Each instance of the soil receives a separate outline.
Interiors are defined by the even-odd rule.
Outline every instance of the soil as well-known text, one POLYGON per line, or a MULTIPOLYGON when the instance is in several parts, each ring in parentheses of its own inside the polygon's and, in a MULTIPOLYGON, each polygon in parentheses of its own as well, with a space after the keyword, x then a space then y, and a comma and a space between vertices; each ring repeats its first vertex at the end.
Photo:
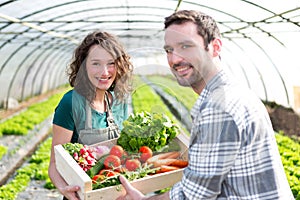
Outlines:
POLYGON ((63 198, 63 196, 55 189, 52 190, 46 189, 43 187, 44 183, 44 181, 38 181, 32 180, 34 181, 31 181, 29 186, 27 187, 25 191, 21 192, 16 199, 17 200, 62 200, 63 198))
POLYGON ((285 135, 289 136, 290 137, 300 137, 300 119, 299 115, 290 108, 283 107, 283 106, 278 105, 274 107, 266 106, 269 113, 269 114, 274 130, 278 132, 283 131, 285 135))

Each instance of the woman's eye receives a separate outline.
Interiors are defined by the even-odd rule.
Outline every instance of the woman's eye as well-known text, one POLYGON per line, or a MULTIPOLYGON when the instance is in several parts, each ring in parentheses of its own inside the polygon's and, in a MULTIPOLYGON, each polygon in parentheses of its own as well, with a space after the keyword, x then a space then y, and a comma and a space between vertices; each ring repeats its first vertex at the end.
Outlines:
POLYGON ((92 63, 93 66, 100 66, 100 63, 92 63))
POLYGON ((111 63, 107 63, 107 67, 113 68, 115 66, 115 62, 109 62, 111 63))

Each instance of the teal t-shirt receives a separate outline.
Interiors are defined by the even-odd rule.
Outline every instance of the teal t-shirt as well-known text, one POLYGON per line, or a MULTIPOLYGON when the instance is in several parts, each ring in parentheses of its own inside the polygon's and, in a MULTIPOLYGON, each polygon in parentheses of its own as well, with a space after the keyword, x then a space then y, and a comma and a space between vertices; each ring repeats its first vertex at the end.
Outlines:
MULTIPOLYGON (((53 121, 53 125, 54 124, 73 131, 73 134, 71 142, 77 142, 78 138, 78 134, 79 130, 85 129, 86 113, 86 99, 74 90, 70 90, 63 96, 55 110, 53 121)), ((112 113, 116 124, 118 125, 120 130, 122 129, 122 122, 127 119, 128 115, 128 105, 125 103, 119 103, 115 101, 115 97, 113 91, 112 93, 114 101, 111 107, 112 113)), ((100 113, 95 110, 91 108, 92 114, 92 128, 95 129, 106 128, 108 125, 106 120, 107 116, 107 113, 100 113)))

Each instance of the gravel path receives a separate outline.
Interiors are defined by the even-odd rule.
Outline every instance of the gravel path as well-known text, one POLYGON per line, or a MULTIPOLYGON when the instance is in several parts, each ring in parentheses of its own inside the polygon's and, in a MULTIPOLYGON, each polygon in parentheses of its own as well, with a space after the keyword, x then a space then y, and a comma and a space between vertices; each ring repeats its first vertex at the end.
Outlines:
POLYGON ((31 181, 29 186, 27 187, 25 191, 21 192, 16 199, 17 200, 62 200, 63 198, 61 194, 55 189, 56 190, 52 190, 46 189, 43 187, 45 183, 44 181, 31 181))

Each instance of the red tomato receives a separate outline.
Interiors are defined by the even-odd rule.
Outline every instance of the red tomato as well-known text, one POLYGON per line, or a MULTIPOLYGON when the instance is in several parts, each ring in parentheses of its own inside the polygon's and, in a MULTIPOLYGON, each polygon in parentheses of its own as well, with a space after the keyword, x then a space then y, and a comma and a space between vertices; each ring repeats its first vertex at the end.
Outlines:
POLYGON ((114 155, 120 158, 122 157, 124 153, 124 149, 119 145, 114 145, 111 149, 110 151, 110 155, 114 155))
POLYGON ((109 155, 105 158, 104 163, 104 165, 106 169, 110 169, 115 168, 120 166, 121 164, 120 158, 114 155, 109 155))
POLYGON ((114 176, 119 174, 120 173, 111 170, 103 169, 99 172, 99 175, 106 176, 104 177, 109 177, 114 176))
POLYGON ((91 179, 95 182, 99 181, 104 180, 105 176, 104 178, 104 175, 96 174, 98 175, 96 175, 91 179))
POLYGON ((121 159, 121 163, 123 166, 128 158, 128 154, 125 150, 124 152, 120 159, 121 159))
POLYGON ((142 146, 141 148, 140 146, 139 153, 141 153, 140 159, 142 162, 146 162, 147 159, 151 157, 152 157, 153 153, 151 149, 147 146, 142 146))
POLYGON ((125 166, 127 170, 128 168, 128 171, 137 171, 135 170, 141 166, 141 162, 137 159, 130 159, 126 161, 125 166))

